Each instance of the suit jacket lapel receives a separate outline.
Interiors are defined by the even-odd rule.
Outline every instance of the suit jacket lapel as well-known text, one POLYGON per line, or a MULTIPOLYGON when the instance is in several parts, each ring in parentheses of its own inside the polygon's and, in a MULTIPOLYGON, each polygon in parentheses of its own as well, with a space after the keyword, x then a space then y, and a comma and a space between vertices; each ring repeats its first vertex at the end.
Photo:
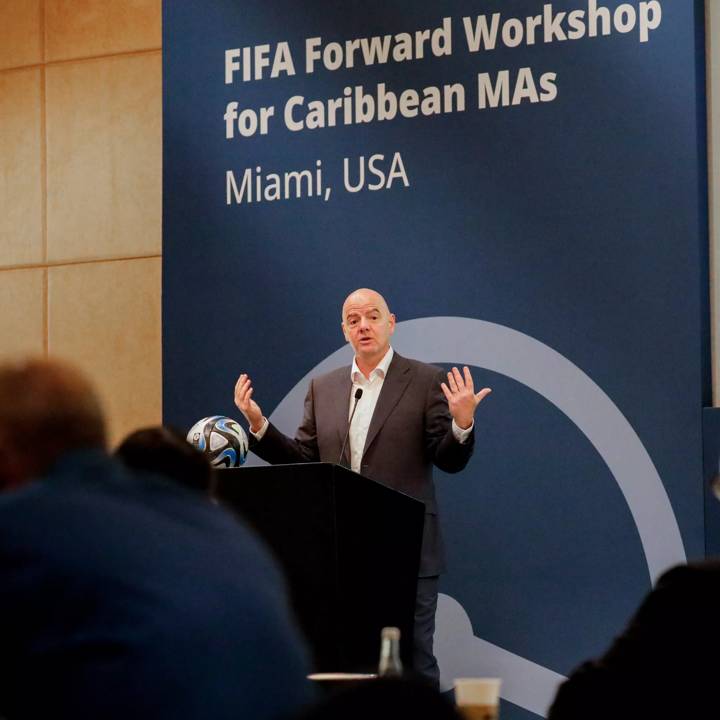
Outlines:
POLYGON ((388 369, 369 427, 363 452, 365 455, 384 423, 403 395, 411 379, 411 365, 402 357, 395 353, 388 369))
MULTIPOLYGON (((347 368, 347 372, 338 376, 337 381, 337 386, 331 396, 338 399, 333 408, 334 417, 333 424, 337 429, 340 448, 349 428, 348 424, 350 407, 349 405, 352 386, 352 381, 350 373, 350 368, 347 368)), ((348 467, 350 466, 349 441, 347 442, 340 462, 348 467)))

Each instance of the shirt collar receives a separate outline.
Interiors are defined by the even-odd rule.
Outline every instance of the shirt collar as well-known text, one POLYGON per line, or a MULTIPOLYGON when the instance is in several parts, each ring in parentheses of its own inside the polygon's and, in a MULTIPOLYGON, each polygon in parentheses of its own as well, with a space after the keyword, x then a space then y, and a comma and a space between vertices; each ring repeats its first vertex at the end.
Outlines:
MULTIPOLYGON (((389 349, 378 364, 369 375, 371 380, 375 375, 384 378, 386 375, 389 367, 394 355, 394 351, 392 347, 389 347, 389 349)), ((364 376, 358 366, 355 358, 354 357, 351 369, 351 378, 353 382, 364 381, 364 376)))

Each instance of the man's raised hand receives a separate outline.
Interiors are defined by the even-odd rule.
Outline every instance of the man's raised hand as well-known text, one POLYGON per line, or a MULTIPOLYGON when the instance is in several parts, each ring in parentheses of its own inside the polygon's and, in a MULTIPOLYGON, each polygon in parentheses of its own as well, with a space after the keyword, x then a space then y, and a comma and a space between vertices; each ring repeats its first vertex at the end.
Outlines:
POLYGON ((251 381, 247 374, 242 373, 236 383, 234 395, 234 402, 246 419, 250 427, 251 432, 256 433, 262 428, 264 421, 264 417, 261 409, 257 403, 252 399, 253 389, 251 381))
POLYGON ((476 406, 491 392, 491 388, 484 388, 475 394, 473 380, 468 367, 464 366, 462 375, 457 367, 453 367, 451 372, 447 373, 448 383, 441 383, 441 388, 448 402, 449 410, 458 427, 462 429, 467 429, 472 425, 476 406))

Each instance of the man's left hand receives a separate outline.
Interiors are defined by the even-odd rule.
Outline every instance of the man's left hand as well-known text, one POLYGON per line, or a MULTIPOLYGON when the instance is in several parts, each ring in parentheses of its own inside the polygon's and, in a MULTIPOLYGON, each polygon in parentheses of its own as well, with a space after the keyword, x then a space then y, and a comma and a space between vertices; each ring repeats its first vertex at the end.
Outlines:
POLYGON ((448 402, 449 410, 459 429, 467 429, 471 427, 477 405, 491 392, 491 388, 484 388, 475 394, 473 381, 468 367, 464 366, 462 375, 457 367, 453 367, 451 372, 447 372, 448 383, 441 383, 442 390, 448 402))

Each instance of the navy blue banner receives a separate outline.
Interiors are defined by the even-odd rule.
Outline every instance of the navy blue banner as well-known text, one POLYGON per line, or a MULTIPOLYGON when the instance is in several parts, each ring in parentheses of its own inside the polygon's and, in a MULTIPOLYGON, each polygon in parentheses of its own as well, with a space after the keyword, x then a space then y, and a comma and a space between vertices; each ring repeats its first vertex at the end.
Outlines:
POLYGON ((355 287, 370 286, 384 294, 399 322, 393 344, 399 352, 428 362, 471 365, 477 385, 494 388, 477 412, 477 449, 469 467, 458 476, 436 475, 450 571, 442 579, 436 644, 444 685, 462 675, 501 675, 506 720, 543 716, 557 684, 578 662, 604 649, 664 567, 704 553, 702 406, 709 403, 704 106, 702 3, 497 0, 318 2, 275 0, 200 3, 174 0, 164 7, 164 409, 166 422, 185 427, 210 414, 239 415, 231 399, 239 372, 250 373, 263 411, 290 434, 300 420, 308 377, 350 359, 340 328, 341 302, 355 287))

